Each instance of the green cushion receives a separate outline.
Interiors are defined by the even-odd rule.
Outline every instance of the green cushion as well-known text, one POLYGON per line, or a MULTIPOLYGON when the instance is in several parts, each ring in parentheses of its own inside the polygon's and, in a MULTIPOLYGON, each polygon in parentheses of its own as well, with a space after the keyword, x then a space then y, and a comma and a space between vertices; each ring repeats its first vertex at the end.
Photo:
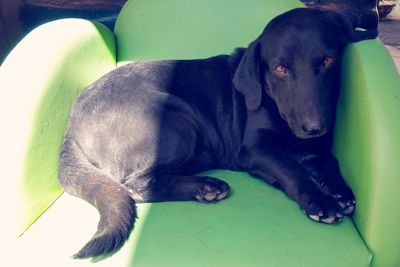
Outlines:
MULTIPOLYGON (((358 201, 355 222, 359 230, 348 217, 338 226, 322 225, 308 220, 299 210, 297 206, 280 192, 244 174, 216 171, 215 175, 223 178, 232 185, 233 197, 215 205, 206 205, 198 203, 165 203, 140 205, 139 220, 127 245, 111 257, 93 260, 100 266, 180 266, 355 266, 370 266, 371 254, 363 242, 362 236, 374 253, 374 265, 384 267, 397 266, 400 236, 397 227, 399 217, 394 208, 399 196, 397 178, 398 143, 391 144, 399 134, 398 128, 392 129, 398 114, 398 79, 386 51, 378 41, 369 41, 350 46, 345 55, 342 88, 349 89, 342 94, 338 110, 338 125, 336 129, 335 151, 342 165, 343 173, 356 194, 358 201), (354 95, 368 95, 367 101, 356 101, 354 95)), ((61 193, 56 179, 58 154, 70 104, 78 92, 101 75, 115 67, 114 35, 101 26, 80 20, 66 20, 45 25, 32 33, 13 52, 0 69, 1 111, 0 119, 7 127, 1 138, 1 160, 6 183, 1 188, 2 212, 13 219, 16 212, 19 220, 3 220, 5 233, 10 229, 25 230, 61 193)), ((132 0, 124 7, 116 26, 119 64, 138 59, 197 58, 232 52, 234 47, 245 46, 257 36, 272 17, 288 9, 302 5, 298 0, 254 0, 250 1, 228 0, 151 0, 132 0)), ((94 208, 80 200, 64 194, 18 241, 15 257, 15 266, 36 265, 47 266, 85 266, 93 261, 77 261, 68 258, 88 240, 97 228, 98 216, 94 208)))
POLYGON ((341 83, 342 85, 337 114, 337 121, 335 129, 335 137, 334 152, 338 156, 343 174, 355 193, 357 201, 357 206, 354 218, 356 224, 367 244, 374 254, 374 266, 400 266, 400 210, 397 205, 400 201, 400 182, 399 178, 400 168, 399 162, 400 156, 400 82, 398 73, 388 52, 379 40, 370 40, 354 44, 348 46, 344 54, 341 83))
POLYGON ((261 33, 268 21, 279 14, 293 8, 304 6, 299 0, 281 0, 277 1, 265 0, 182 0, 178 1, 152 0, 136 0, 127 2, 116 21, 115 32, 117 38, 118 62, 122 63, 139 59, 179 59, 202 58, 213 56, 219 54, 231 54, 236 47, 245 47, 261 33))
POLYGON ((7 181, 6 185, 1 187, 0 195, 4 199, 1 211, 8 215, 9 220, 3 220, 9 227, 1 227, 7 229, 6 234, 19 235, 46 210, 49 206, 62 192, 57 179, 59 151, 63 137, 71 104, 77 93, 98 78, 115 67, 115 41, 112 33, 102 25, 83 20, 73 19, 66 19, 53 22, 44 25, 34 30, 22 40, 6 59, 0 69, 0 120, 5 127, 0 138, 1 146, 2 177, 7 181))
POLYGON ((207 174, 219 177, 230 183, 233 191, 231 197, 217 204, 207 204, 192 202, 182 202, 147 204, 139 205, 139 218, 131 236, 126 245, 119 251, 107 257, 90 260, 74 260, 69 257, 79 249, 93 234, 98 222, 98 215, 94 208, 81 200, 65 194, 18 240, 18 247, 24 251, 24 257, 18 259, 19 266, 87 266, 96 261, 96 266, 133 266, 146 267, 169 266, 173 267, 234 266, 248 267, 269 266, 276 267, 280 266, 335 267, 343 266, 350 267, 368 267, 372 257, 351 220, 347 218, 339 225, 323 225, 307 219, 294 202, 289 200, 283 193, 250 176, 240 173, 228 171, 212 171, 207 174))

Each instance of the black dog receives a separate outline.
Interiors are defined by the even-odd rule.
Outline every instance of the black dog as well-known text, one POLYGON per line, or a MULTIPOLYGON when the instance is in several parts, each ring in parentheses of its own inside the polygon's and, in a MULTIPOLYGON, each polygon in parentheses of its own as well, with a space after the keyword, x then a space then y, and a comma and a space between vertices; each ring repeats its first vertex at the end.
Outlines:
POLYGON ((343 49, 348 42, 377 37, 377 31, 354 31, 355 24, 345 16, 334 12, 311 9, 295 9, 279 16, 271 21, 260 36, 245 49, 237 49, 233 55, 223 55, 200 60, 162 61, 138 62, 121 67, 104 76, 81 94, 73 105, 59 163, 59 180, 65 191, 84 199, 96 207, 101 215, 96 235, 74 257, 81 258, 90 257, 109 252, 122 245, 128 237, 136 217, 135 202, 185 201, 217 202, 227 197, 230 191, 228 184, 215 178, 194 175, 201 171, 217 168, 245 171, 283 190, 311 219, 329 224, 337 222, 354 211, 355 199, 342 177, 336 159, 330 154, 331 132, 335 117, 335 108, 337 100, 340 60, 343 49))

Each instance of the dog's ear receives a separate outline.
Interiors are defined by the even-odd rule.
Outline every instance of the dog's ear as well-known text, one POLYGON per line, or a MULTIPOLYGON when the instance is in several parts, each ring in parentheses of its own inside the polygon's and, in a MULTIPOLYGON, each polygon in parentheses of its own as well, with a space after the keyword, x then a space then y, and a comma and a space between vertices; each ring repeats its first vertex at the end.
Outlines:
POLYGON ((251 43, 245 51, 235 72, 233 80, 233 83, 236 89, 244 95, 246 106, 248 110, 255 110, 259 107, 261 103, 262 93, 262 85, 260 79, 260 63, 261 59, 259 39, 257 39, 251 43))
POLYGON ((342 38, 342 42, 345 44, 349 42, 356 42, 369 39, 375 39, 378 35, 378 31, 376 28, 364 29, 362 23, 361 19, 358 15, 353 12, 339 11, 341 12, 335 11, 330 11, 330 15, 341 32, 342 38))

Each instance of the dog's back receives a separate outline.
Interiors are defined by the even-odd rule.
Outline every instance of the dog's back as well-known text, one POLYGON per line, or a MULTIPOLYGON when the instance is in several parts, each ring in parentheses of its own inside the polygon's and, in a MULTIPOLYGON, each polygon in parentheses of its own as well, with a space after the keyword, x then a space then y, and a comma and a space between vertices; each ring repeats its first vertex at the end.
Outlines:
POLYGON ((60 159, 59 170, 59 179, 65 191, 85 199, 99 210, 100 216, 99 229, 91 240, 75 257, 80 258, 91 257, 110 251, 123 244, 128 236, 136 215, 134 201, 144 202, 143 193, 127 188, 123 184, 143 183, 149 183, 142 178, 153 174, 161 169, 166 173, 192 173, 220 166, 233 161, 229 156, 232 152, 232 140, 235 136, 231 134, 233 101, 232 96, 231 73, 227 55, 203 60, 177 61, 157 61, 137 62, 123 66, 109 73, 82 92, 73 105, 60 159))
POLYGON ((229 185, 219 179, 194 174, 212 168, 223 168, 245 171, 271 184, 277 185, 292 199, 296 201, 309 218, 326 223, 335 223, 353 212, 355 207, 354 196, 343 180, 335 158, 326 151, 317 156, 305 148, 299 159, 290 152, 294 145, 293 140, 320 138, 329 134, 332 128, 338 88, 336 81, 338 77, 341 51, 349 41, 376 37, 376 32, 354 32, 352 23, 340 14, 306 9, 295 9, 275 18, 246 50, 237 50, 233 56, 221 56, 200 60, 139 62, 124 66, 108 74, 92 85, 79 96, 72 109, 59 164, 59 179, 65 191, 82 198, 92 204, 100 211, 100 221, 96 234, 75 257, 81 258, 96 256, 113 250, 123 244, 130 233, 136 213, 135 202, 177 201, 192 200, 210 203, 225 199, 230 193, 229 185), (323 175, 310 179, 314 172, 323 175), (335 191, 320 187, 326 184, 335 191))

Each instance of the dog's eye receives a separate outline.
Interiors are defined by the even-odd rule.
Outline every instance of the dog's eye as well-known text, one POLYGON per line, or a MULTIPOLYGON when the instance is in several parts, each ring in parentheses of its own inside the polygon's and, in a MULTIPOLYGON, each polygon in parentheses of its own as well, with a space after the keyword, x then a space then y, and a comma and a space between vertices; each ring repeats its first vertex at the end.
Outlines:
POLYGON ((323 65, 323 67, 327 68, 331 66, 334 62, 334 58, 333 56, 330 56, 326 57, 322 65, 323 65))
POLYGON ((283 75, 287 73, 287 69, 283 66, 282 65, 278 65, 277 67, 276 65, 274 69, 275 73, 276 73, 280 75, 283 75))

